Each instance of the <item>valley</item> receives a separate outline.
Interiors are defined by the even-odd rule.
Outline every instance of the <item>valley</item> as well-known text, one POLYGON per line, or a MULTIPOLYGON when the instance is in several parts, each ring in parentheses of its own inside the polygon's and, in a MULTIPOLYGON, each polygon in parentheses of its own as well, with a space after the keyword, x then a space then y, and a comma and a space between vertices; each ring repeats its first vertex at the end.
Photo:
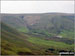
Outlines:
POLYGON ((74 20, 75 22, 74 18, 74 14, 60 13, 45 13, 41 14, 1 14, 1 54, 4 55, 60 55, 58 54, 62 51, 70 52, 74 52, 75 51, 74 48, 74 20))

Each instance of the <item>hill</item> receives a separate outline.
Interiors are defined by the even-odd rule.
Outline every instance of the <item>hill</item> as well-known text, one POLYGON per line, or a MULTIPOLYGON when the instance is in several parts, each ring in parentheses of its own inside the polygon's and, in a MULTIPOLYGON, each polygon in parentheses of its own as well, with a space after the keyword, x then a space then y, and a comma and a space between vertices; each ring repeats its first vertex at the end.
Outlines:
POLYGON ((60 13, 46 13, 42 14, 1 14, 1 48, 2 46, 1 50, 1 54, 4 55, 56 55, 60 53, 60 51, 74 52, 74 20, 75 22, 74 18, 74 14, 60 13))
POLYGON ((54 36, 62 35, 60 36, 65 37, 72 38, 73 40, 74 34, 73 35, 74 29, 74 20, 75 22, 74 18, 74 14, 60 13, 46 13, 42 14, 2 14, 1 19, 2 22, 4 22, 9 25, 13 27, 14 28, 15 28, 20 31, 25 33, 32 32, 30 33, 35 33, 42 34, 48 37, 50 37, 56 35, 54 36))

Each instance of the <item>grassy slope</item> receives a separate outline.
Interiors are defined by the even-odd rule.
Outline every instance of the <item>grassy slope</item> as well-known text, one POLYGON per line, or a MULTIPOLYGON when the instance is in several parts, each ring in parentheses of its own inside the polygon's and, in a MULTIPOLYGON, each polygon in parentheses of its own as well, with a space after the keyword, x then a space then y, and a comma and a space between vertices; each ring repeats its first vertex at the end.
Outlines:
POLYGON ((26 36, 25 35, 20 33, 12 28, 8 26, 3 23, 2 23, 1 27, 2 26, 1 34, 2 32, 1 38, 1 42, 2 44, 1 45, 2 49, 1 50, 2 52, 0 53, 7 55, 9 54, 12 55, 18 54, 18 52, 31 52, 31 50, 27 47, 25 42, 27 42, 25 39, 28 37, 26 36), (9 30, 8 31, 8 29, 9 29, 9 30))
POLYGON ((26 39, 30 37, 30 36, 24 34, 19 32, 11 27, 3 23, 1 24, 2 28, 1 33, 2 33, 1 38, 2 42, 1 40, 1 48, 2 46, 1 50, 1 54, 4 55, 18 55, 20 51, 22 54, 23 55, 29 54, 27 55, 32 54, 45 54, 43 49, 42 51, 41 49, 40 53, 39 51, 41 47, 36 44, 32 44, 32 43, 27 41, 26 39), (8 29, 9 29, 9 30, 8 31, 8 29))
POLYGON ((10 55, 10 54, 12 55, 19 54, 17 53, 21 52, 24 54, 28 54, 26 52, 30 53, 31 54, 53 54, 51 53, 46 53, 45 51, 49 48, 53 48, 57 51, 55 51, 55 53, 58 52, 57 50, 63 50, 61 49, 65 50, 69 50, 73 51, 73 45, 69 45, 61 42, 49 41, 36 37, 33 37, 20 33, 14 29, 4 24, 2 24, 2 31, 1 29, 2 33, 1 31, 2 35, 1 37, 2 37, 1 41, 2 40, 1 44, 2 43, 1 47, 2 45, 2 50, 1 48, 2 54, 7 55, 5 54, 10 55), (8 31, 8 29, 9 29, 9 30, 8 31), (10 32, 10 30, 11 30, 11 31, 10 32), (15 40, 16 40, 16 41, 15 42, 15 40), (64 48, 64 46, 65 46, 65 47, 64 48), (58 49, 58 47, 59 47, 59 48, 58 49), (40 51, 40 49, 41 49, 41 50, 40 51))
POLYGON ((29 32, 28 28, 24 27, 25 28, 20 28, 17 30, 24 33, 28 33, 29 32))
POLYGON ((72 45, 71 45, 61 42, 52 41, 48 40, 44 40, 37 37, 31 37, 33 38, 28 38, 28 41, 34 44, 36 44, 42 46, 46 46, 47 48, 50 47, 48 48, 52 47, 50 48, 54 47, 56 49, 62 50, 60 49, 67 50, 65 49, 69 50, 73 50, 74 46, 72 45))
MULTIPOLYGON (((33 36, 31 37, 30 35, 24 34, 23 33, 29 33, 30 32, 29 29, 28 29, 24 27, 25 25, 22 25, 23 24, 25 23, 23 21, 20 21, 20 17, 18 21, 16 21, 18 19, 16 18, 16 20, 15 20, 15 18, 13 19, 13 17, 11 18, 11 16, 9 14, 10 18, 8 19, 8 18, 6 19, 5 21, 7 20, 7 24, 13 25, 14 26, 14 25, 17 26, 18 25, 18 27, 17 28, 19 28, 19 29, 16 30, 9 26, 8 26, 5 24, 2 25, 2 30, 1 30, 2 32, 1 33, 2 33, 2 36, 1 37, 3 38, 1 39, 2 40, 2 48, 1 51, 2 51, 2 54, 18 54, 18 52, 24 52, 25 55, 25 52, 29 52, 32 53, 32 52, 36 54, 46 54, 45 50, 49 48, 53 48, 57 50, 63 50, 64 49, 64 50, 71 50, 71 51, 74 51, 73 49, 74 49, 74 44, 70 45, 62 42, 56 42, 56 41, 45 40, 37 37, 37 36, 34 37, 33 36), (12 20, 10 20, 10 23, 8 23, 9 22, 9 19, 12 19, 12 20), (17 22, 17 24, 16 23, 14 23, 14 20, 15 20, 15 22, 17 22), (20 28, 20 27, 23 27, 23 28, 20 28), (13 22, 11 23, 11 21, 13 22), (12 23, 14 23, 14 24, 12 24, 12 23), (21 22, 19 23, 19 22, 21 22), (3 25, 5 25, 3 26, 3 25), (19 30, 17 31, 17 30, 19 30), (22 33, 22 32, 24 32, 22 33), (40 50, 40 49, 42 49, 40 50), (7 19, 8 19, 8 20, 7 19), (12 21, 13 20, 13 21, 12 21), (10 23, 11 23, 11 24, 10 23), (22 26, 21 25, 22 25, 22 26)), ((48 16, 45 15, 44 17, 43 16, 41 20, 39 20, 39 23, 35 24, 29 27, 32 27, 31 31, 32 30, 32 33, 34 33, 34 36, 35 34, 38 34, 38 35, 40 34, 40 35, 46 35, 44 37, 47 36, 47 37, 51 37, 57 35, 57 34, 63 36, 64 38, 70 38, 73 39, 74 36, 74 33, 73 33, 73 20, 74 20, 73 17, 71 18, 69 17, 69 18, 65 18, 65 16, 64 17, 59 17, 59 16, 55 17, 53 16, 52 21, 51 18, 50 18, 51 16, 49 17, 49 15, 48 16), (64 29, 64 31, 61 31, 61 29, 63 30, 64 29), (71 30, 69 31, 69 29, 71 30), (48 18, 46 19, 46 18, 48 18), (69 26, 69 25, 71 25, 69 26), (66 27, 64 28, 64 27, 66 27), (61 26, 62 26, 62 27, 61 26), (63 28, 63 29, 62 28, 63 28), (61 31, 61 32, 60 32, 61 31), (59 33, 60 32, 60 33, 59 33), (58 33, 59 33, 59 34, 58 33)), ((50 54, 50 53, 47 53, 50 54)), ((56 52, 57 52, 57 51, 56 52)))
POLYGON ((68 37, 70 39, 74 39, 74 31, 62 31, 59 35, 63 36, 64 38, 68 37))

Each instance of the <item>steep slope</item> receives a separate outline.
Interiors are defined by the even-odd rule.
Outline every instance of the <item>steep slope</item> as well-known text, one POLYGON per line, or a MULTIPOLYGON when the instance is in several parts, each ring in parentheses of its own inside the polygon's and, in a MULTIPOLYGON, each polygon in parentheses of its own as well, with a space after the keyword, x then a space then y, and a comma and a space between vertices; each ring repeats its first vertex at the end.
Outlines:
MULTIPOLYGON (((14 15, 7 15, 3 14, 5 15, 1 15, 1 21, 4 22, 9 25, 16 29, 21 30, 19 29, 24 29, 24 27, 27 31, 28 33, 28 28, 27 30, 26 22, 22 19, 24 18, 14 15)), ((25 31, 24 30, 24 32, 25 32, 25 31)))
POLYGON ((1 23, 1 54, 4 55, 16 55, 20 53, 18 52, 24 52, 24 54, 25 54, 30 53, 31 55, 31 50, 26 46, 28 46, 28 42, 26 40, 27 36, 22 33, 19 32, 13 28, 4 23, 1 23), (27 52, 28 53, 26 53, 26 52, 27 52))

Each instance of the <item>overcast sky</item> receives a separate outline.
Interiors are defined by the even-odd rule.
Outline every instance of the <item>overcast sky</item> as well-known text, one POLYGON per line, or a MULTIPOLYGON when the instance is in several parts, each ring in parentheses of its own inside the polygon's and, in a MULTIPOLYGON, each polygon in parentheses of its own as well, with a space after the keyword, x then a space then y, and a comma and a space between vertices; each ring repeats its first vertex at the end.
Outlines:
POLYGON ((53 12, 57 12, 70 13, 74 13, 74 1, 1 1, 1 13, 42 13, 53 12))

